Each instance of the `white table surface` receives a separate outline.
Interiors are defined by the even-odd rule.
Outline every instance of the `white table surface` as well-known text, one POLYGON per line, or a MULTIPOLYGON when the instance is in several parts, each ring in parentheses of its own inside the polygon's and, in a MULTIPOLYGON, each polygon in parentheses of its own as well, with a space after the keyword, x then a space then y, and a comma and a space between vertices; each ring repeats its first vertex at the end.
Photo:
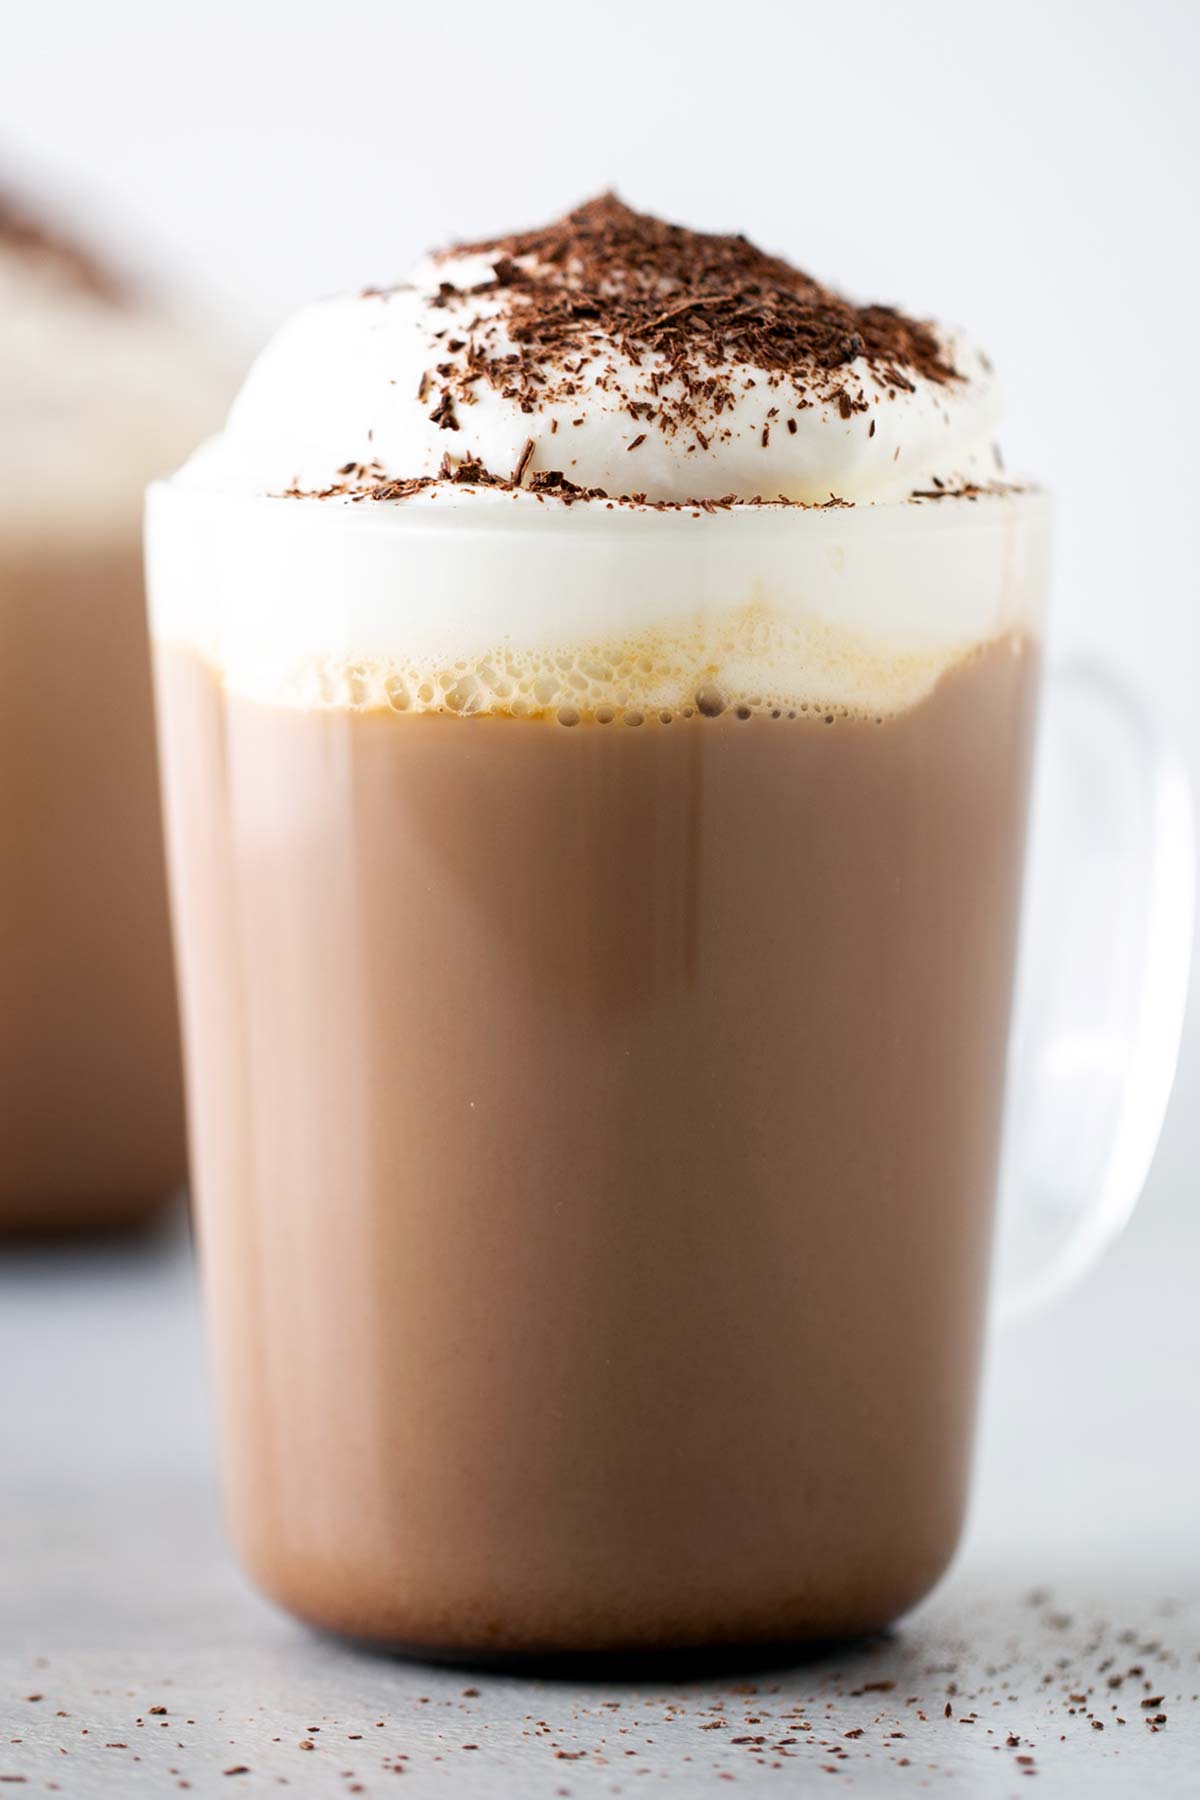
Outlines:
POLYGON ((185 1229, 179 1221, 146 1244, 97 1252, 0 1252, 0 1794, 57 1792, 66 1796, 265 1795, 286 1786, 307 1797, 399 1793, 511 1797, 636 1795, 668 1781, 678 1795, 807 1792, 1194 1796, 1200 1793, 1200 1327, 1196 1277, 1200 1221, 1159 1185, 1142 1217, 1089 1281, 1057 1310, 998 1339, 991 1352, 972 1521, 954 1572, 891 1640, 803 1665, 676 1679, 570 1683, 435 1669, 355 1652, 310 1634, 257 1598, 232 1564, 220 1530, 199 1306, 185 1229))

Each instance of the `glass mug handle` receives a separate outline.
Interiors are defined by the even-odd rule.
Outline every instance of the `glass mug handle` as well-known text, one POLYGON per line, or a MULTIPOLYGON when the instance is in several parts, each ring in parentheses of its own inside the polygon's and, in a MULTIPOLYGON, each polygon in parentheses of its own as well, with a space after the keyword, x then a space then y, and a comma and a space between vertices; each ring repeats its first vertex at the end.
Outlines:
POLYGON ((1186 1001, 1194 900, 1194 846, 1190 787, 1181 758, 1164 739, 1147 708, 1114 673, 1089 662, 1072 661, 1050 670, 1031 813, 1030 873, 1025 892, 1000 1183, 996 1317, 1001 1324, 1022 1317, 1061 1293, 1088 1269, 1128 1219, 1141 1190, 1157 1143, 1175 1071, 1186 1001))

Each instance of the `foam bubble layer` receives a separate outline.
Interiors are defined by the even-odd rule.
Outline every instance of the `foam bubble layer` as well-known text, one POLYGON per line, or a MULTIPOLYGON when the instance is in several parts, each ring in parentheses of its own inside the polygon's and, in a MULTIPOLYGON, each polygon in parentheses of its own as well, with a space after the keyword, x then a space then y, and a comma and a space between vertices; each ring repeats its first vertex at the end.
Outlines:
POLYGON ((754 508, 708 513, 560 505, 510 493, 469 509, 427 501, 402 508, 296 505, 284 499, 236 498, 166 482, 151 490, 146 524, 152 622, 157 641, 199 654, 238 693, 280 706, 553 717, 564 723, 703 711, 896 713, 919 702, 945 671, 990 641, 1038 633, 1045 586, 1049 505, 1037 491, 985 494, 976 499, 818 511, 754 508))

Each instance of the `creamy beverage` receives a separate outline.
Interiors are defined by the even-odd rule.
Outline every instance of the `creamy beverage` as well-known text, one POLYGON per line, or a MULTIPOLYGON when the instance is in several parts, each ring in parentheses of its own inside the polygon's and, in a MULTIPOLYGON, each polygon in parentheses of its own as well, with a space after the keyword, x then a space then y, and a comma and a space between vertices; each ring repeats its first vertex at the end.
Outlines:
POLYGON ((0 803, 5 861, 0 949, 0 1229, 39 1232, 133 1221, 163 1200, 184 1179, 185 1157, 176 1016, 165 891, 138 522, 140 490, 212 413, 211 383, 180 336, 134 299, 92 257, 45 230, 0 196, 0 369, 5 399, 0 445, 0 803))
POLYGON ((952 1554, 963 1507, 988 1261, 1045 565, 1045 502, 996 479, 994 382, 963 341, 882 308, 856 308, 744 242, 664 227, 605 197, 547 229, 435 257, 408 286, 323 304, 289 325, 252 374, 223 435, 150 496, 148 535, 162 752, 197 1202, 221 1395, 231 1522, 243 1557, 267 1591, 310 1622, 373 1641, 466 1655, 646 1649, 825 1637, 885 1625, 926 1592, 952 1554))

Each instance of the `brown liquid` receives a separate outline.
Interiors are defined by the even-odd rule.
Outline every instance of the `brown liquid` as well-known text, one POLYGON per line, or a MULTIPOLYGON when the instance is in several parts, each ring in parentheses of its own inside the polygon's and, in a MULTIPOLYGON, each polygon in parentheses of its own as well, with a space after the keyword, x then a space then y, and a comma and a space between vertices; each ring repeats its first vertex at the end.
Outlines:
POLYGON ((39 544, 36 551, 0 546, 0 988, 0 1230, 50 1231, 133 1222, 162 1201, 183 1180, 186 1158, 140 560, 135 527, 118 547, 39 544))
POLYGON ((1035 677, 1033 654, 1004 642, 947 677, 922 705, 888 721, 695 717, 641 725, 290 711, 230 698, 197 660, 165 652, 160 691, 199 1207, 223 1403, 232 1522, 244 1559, 267 1591, 306 1620, 363 1638, 462 1652, 605 1650, 820 1637, 884 1625, 925 1593, 952 1554, 963 1505, 988 1259, 1035 677))

